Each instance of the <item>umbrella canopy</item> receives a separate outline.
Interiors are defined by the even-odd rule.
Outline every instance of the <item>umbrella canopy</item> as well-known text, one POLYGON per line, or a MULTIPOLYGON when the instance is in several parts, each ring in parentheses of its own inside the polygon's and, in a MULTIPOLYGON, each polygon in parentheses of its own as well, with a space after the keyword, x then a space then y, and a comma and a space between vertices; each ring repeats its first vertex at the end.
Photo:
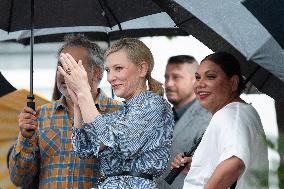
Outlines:
POLYGON ((7 94, 8 93, 9 93, 16 90, 16 88, 10 84, 2 74, 0 71, 0 97, 7 94))
POLYGON ((262 1, 258 0, 244 0, 246 1, 242 2, 247 9, 256 17, 259 21, 271 34, 279 43, 283 50, 284 46, 284 16, 284 1, 282 0, 265 1, 263 0, 262 1))
POLYGON ((56 41, 56 33, 60 34, 74 32, 94 32, 95 39, 108 40, 115 38, 129 36, 132 34, 136 37, 140 36, 159 35, 168 35, 171 33, 175 35, 187 35, 184 31, 180 30, 166 13, 152 1, 136 0, 118 0, 114 1, 108 0, 83 0, 79 1, 75 0, 64 1, 60 0, 40 1, 29 0, 25 1, 17 0, 2 0, 0 10, 0 35, 0 40, 21 40, 30 37, 31 50, 30 71, 30 93, 28 97, 28 106, 34 108, 33 83, 33 52, 34 36, 38 37, 39 42, 50 41, 56 41), (49 34, 51 38, 41 37, 49 34))
POLYGON ((194 36, 214 51, 226 51, 235 55, 241 62, 241 66, 245 77, 249 79, 252 84, 262 92, 267 94, 276 100, 280 101, 284 101, 284 52, 280 45, 280 42, 276 41, 273 37, 265 28, 243 5, 240 0, 193 0, 189 1, 185 0, 154 0, 157 4, 167 12, 180 28, 182 28, 194 36))
MULTIPOLYGON (((168 14, 167 14, 157 5, 153 1, 135 0, 130 1, 126 0, 84 0, 80 1, 74 0, 65 1, 57 0, 52 0, 48 1, 34 1, 34 29, 35 42, 40 42, 61 41, 64 33, 77 32, 83 32, 87 34, 90 39, 95 40, 105 40, 103 41, 114 40, 126 36, 137 37, 163 35, 171 36, 184 35, 188 35, 186 32, 178 28, 168 14)), ((31 0, 24 1, 16 0, 12 1, 8 0, 4 0, 1 4, 0 11, 0 40, 17 40, 22 43, 29 44, 30 31, 31 25, 30 21, 31 15, 31 0)))

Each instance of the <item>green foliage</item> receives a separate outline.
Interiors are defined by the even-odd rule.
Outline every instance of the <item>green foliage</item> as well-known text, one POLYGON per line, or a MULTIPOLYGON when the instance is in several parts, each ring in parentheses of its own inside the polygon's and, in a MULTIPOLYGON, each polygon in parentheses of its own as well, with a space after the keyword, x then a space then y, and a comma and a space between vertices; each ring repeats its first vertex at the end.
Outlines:
POLYGON ((281 133, 279 133, 279 147, 278 151, 280 155, 280 165, 278 170, 279 184, 279 189, 284 189, 284 135, 281 133))

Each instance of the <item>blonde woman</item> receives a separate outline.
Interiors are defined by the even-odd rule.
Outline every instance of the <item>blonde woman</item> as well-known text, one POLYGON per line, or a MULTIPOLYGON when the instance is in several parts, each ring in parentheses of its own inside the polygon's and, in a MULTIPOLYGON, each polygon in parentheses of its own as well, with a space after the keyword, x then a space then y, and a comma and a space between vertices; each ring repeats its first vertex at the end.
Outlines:
POLYGON ((138 39, 126 38, 117 42, 106 51, 105 55, 107 78, 114 92, 117 96, 125 99, 123 110, 118 112, 106 115, 101 115, 95 106, 90 92, 90 88, 87 81, 87 77, 81 61, 76 62, 69 54, 61 54, 61 61, 63 68, 59 67, 60 72, 64 74, 72 99, 77 102, 74 106, 75 112, 73 137, 72 138, 74 150, 82 158, 89 158, 93 156, 99 156, 101 163, 101 171, 104 176, 104 181, 97 187, 107 189, 116 188, 127 189, 152 189, 156 188, 155 178, 161 175, 166 167, 169 156, 169 152, 173 127, 174 123, 170 105, 159 95, 163 95, 163 89, 160 83, 155 80, 150 76, 154 65, 153 57, 148 47, 138 39), (149 91, 147 88, 147 80, 149 91))

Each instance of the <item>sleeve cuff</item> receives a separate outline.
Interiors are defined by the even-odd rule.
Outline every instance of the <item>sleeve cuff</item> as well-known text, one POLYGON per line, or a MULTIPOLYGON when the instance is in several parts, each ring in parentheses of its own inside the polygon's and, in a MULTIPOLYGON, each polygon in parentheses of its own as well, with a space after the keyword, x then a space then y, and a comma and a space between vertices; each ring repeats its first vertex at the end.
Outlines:
POLYGON ((107 146, 112 147, 114 146, 114 137, 113 135, 115 131, 112 130, 110 125, 107 125, 103 116, 102 115, 98 115, 94 121, 90 123, 84 123, 84 129, 89 136, 92 141, 97 141, 97 144, 95 145, 100 145, 101 143, 107 146), (91 135, 89 135, 89 133, 94 133, 91 135))
POLYGON ((37 144, 38 140, 37 133, 36 133, 30 138, 26 138, 21 135, 21 133, 19 133, 18 139, 15 149, 18 154, 21 150, 22 150, 28 153, 30 153, 34 151, 38 146, 37 144))
POLYGON ((220 158, 218 164, 219 164, 223 161, 228 159, 234 156, 235 156, 242 160, 245 166, 245 170, 246 169, 249 163, 249 157, 243 154, 245 154, 245 153, 233 151, 228 151, 224 153, 223 153, 220 158))
POLYGON ((86 130, 85 132, 84 128, 80 128, 72 127, 72 141, 73 151, 75 151, 78 156, 83 159, 88 158, 94 155, 94 156, 98 156, 98 152, 94 151, 94 148, 92 144, 95 141, 90 140, 90 139, 87 135, 86 130))

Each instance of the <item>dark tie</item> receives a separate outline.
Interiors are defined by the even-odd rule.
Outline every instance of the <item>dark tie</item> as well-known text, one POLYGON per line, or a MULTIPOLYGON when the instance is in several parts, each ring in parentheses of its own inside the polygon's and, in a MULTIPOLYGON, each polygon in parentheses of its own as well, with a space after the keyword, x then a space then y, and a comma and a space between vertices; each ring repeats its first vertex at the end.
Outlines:
POLYGON ((176 108, 172 108, 173 113, 174 117, 174 121, 177 122, 178 121, 178 117, 176 112, 175 109, 176 108))

